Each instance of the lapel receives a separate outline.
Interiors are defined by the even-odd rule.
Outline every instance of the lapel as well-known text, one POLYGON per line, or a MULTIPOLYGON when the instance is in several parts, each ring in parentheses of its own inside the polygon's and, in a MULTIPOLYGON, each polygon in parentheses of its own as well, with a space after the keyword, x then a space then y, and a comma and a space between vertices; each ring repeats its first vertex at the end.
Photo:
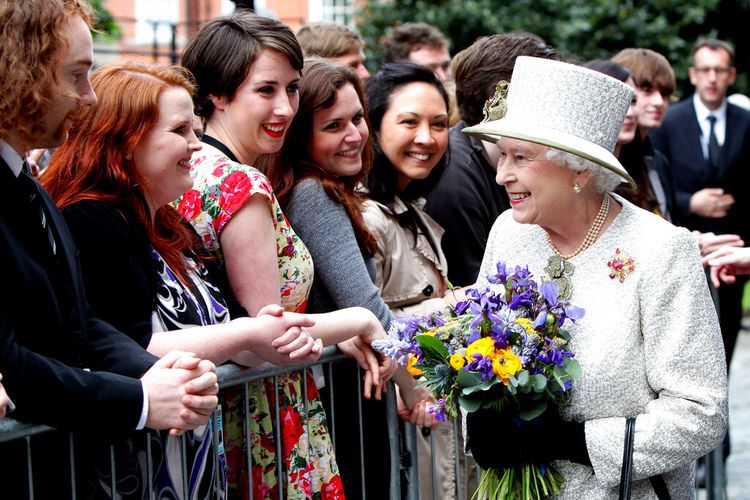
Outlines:
POLYGON ((69 283, 75 298, 76 316, 80 325, 73 325, 76 329, 80 328, 81 333, 85 331, 84 319, 86 315, 85 306, 86 300, 78 263, 78 253, 66 223, 61 213, 49 195, 36 180, 34 180, 40 192, 42 203, 50 221, 50 227, 56 240, 58 257, 65 278, 69 283))
POLYGON ((727 103, 726 118, 725 141, 722 148, 722 158, 721 169, 723 174, 734 162, 734 158, 739 154, 738 151, 744 146, 741 135, 739 132, 741 123, 739 112, 731 103, 727 103))

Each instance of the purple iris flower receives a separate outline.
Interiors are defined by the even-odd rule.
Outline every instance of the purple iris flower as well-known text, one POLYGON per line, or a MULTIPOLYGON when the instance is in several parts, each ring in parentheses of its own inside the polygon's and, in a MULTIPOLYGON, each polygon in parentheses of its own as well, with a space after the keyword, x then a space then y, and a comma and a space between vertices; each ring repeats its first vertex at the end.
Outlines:
POLYGON ((548 304, 550 308, 554 308, 558 303, 559 287, 557 283, 553 281, 543 282, 539 287, 539 290, 548 304))
POLYGON ((483 357, 480 353, 475 353, 471 356, 475 359, 471 362, 464 368, 464 370, 476 372, 481 374, 483 380, 490 380, 493 376, 493 370, 492 359, 483 357))

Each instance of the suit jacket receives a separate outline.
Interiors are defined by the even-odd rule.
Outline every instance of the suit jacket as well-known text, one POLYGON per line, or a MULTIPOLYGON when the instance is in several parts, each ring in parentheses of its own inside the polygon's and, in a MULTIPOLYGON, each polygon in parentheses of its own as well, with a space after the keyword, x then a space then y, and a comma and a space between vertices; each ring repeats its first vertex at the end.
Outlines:
POLYGON ((712 172, 703 154, 700 138, 701 134, 692 99, 688 98, 670 108, 661 127, 653 132, 651 137, 654 148, 662 152, 670 163, 674 183, 679 220, 689 228, 717 233, 738 233, 748 242, 750 234, 750 193, 747 188, 750 184, 750 112, 728 103, 726 115, 726 135, 722 150, 721 164, 718 172, 712 172), (690 198, 695 192, 707 187, 718 187, 733 195, 736 201, 726 217, 717 219, 705 218, 689 213, 690 198))
POLYGON ((73 430, 97 431, 102 437, 124 435, 134 430, 140 417, 143 403, 142 385, 138 379, 157 360, 128 337, 108 324, 91 316, 85 297, 76 249, 64 220, 47 193, 37 185, 57 246, 57 258, 53 257, 50 249, 40 237, 38 208, 29 201, 29 191, 13 174, 5 162, 0 157, 0 260, 4 277, 0 301, 0 370, 6 390, 17 406, 13 418, 73 430))

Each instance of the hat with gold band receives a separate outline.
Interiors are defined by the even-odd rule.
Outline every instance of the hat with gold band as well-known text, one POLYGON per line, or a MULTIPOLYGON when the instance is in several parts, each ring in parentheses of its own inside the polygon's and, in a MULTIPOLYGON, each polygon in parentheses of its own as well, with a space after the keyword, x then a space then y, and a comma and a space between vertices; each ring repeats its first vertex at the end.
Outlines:
POLYGON ((502 136, 536 143, 571 153, 591 161, 617 174, 634 187, 634 181, 612 152, 634 93, 631 87, 604 74, 578 66, 548 59, 520 56, 516 61, 510 84, 498 83, 498 91, 485 107, 485 120, 480 124, 462 129, 463 133, 475 136, 490 142, 496 142, 502 136), (501 95, 507 87, 507 97, 501 95))

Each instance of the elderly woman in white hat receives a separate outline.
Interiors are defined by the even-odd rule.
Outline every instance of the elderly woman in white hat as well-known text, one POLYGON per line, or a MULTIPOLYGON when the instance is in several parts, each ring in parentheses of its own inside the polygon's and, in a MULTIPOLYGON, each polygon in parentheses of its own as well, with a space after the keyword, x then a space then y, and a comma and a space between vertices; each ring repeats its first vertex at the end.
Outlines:
POLYGON ((590 499, 617 498, 627 435, 634 421, 632 498, 693 498, 694 460, 719 445, 726 431, 727 411, 726 369, 717 319, 710 297, 695 240, 687 230, 677 227, 611 193, 620 182, 633 182, 612 152, 632 95, 630 87, 600 73, 557 61, 518 57, 506 100, 496 95, 486 121, 463 131, 497 143, 500 153, 496 179, 509 193, 512 209, 498 216, 489 238, 477 286, 488 286, 486 276, 495 272, 497 262, 528 267, 536 279, 557 281, 574 305, 585 308, 585 317, 571 326, 571 348, 582 368, 569 405, 533 424, 514 425, 513 432, 502 432, 509 419, 485 409, 466 418, 470 448, 482 468, 508 467, 521 463, 554 463, 565 478, 562 498, 590 499))

